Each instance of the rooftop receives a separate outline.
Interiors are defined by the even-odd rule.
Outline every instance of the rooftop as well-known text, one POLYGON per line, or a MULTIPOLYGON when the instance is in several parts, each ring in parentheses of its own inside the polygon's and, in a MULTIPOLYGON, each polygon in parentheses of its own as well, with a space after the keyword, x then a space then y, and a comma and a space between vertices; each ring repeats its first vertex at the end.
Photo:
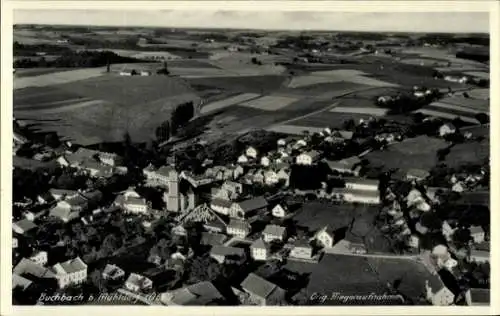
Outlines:
POLYGON ((13 223, 24 231, 28 231, 37 227, 37 225, 31 221, 27 219, 24 219, 13 223))
POLYGON ((350 177, 349 177, 344 178, 344 179, 346 183, 358 184, 365 185, 369 185, 378 186, 379 182, 379 180, 373 179, 364 178, 350 177))
POLYGON ((262 298, 266 298, 270 296, 272 292, 279 288, 278 286, 272 283, 253 273, 250 273, 241 284, 241 287, 246 291, 258 296, 262 298))
POLYGON ((258 197, 257 197, 239 202, 240 207, 242 208, 244 212, 248 212, 259 209, 267 207, 268 204, 266 199, 264 197, 260 196, 258 197))
POLYGON ((241 230, 248 231, 250 228, 250 226, 248 222, 243 220, 231 218, 227 227, 227 228, 231 228, 241 230))
POLYGON ((264 234, 269 234, 275 236, 281 236, 285 233, 286 229, 287 228, 276 225, 267 225, 264 230, 263 233, 264 234))
POLYGON ((78 257, 74 258, 76 259, 71 259, 67 261, 60 263, 58 263, 52 267, 52 270, 57 274, 68 274, 80 271, 87 269, 87 265, 78 257))
POLYGON ((244 249, 235 247, 231 247, 220 245, 216 245, 214 246, 213 246, 210 253, 213 255, 224 256, 229 256, 233 255, 242 256, 244 255, 244 249))

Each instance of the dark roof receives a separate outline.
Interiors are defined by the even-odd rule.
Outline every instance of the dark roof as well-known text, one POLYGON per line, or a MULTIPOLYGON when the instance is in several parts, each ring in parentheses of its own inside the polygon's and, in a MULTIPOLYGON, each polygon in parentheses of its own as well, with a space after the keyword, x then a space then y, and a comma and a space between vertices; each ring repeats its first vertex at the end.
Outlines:
POLYGON ((218 245, 222 245, 227 238, 226 236, 222 234, 218 234, 206 232, 203 232, 202 234, 200 243, 206 245, 213 245, 211 246, 218 245))
POLYGON ((210 253, 214 255, 228 256, 233 255, 243 256, 244 254, 244 249, 235 247, 231 247, 220 245, 217 245, 213 246, 210 253))
POLYGON ((242 208, 244 212, 249 212, 255 210, 264 208, 268 205, 267 201, 264 197, 260 196, 258 197, 257 197, 239 202, 240 207, 242 208))
POLYGON ((241 284, 241 286, 244 290, 262 298, 268 298, 271 294, 278 286, 272 283, 253 273, 250 273, 241 284))
POLYGON ((211 201, 211 205, 219 206, 221 207, 230 208, 232 204, 232 202, 231 201, 217 198, 216 198, 211 201))
POLYGON ((490 290, 488 289, 471 288, 470 290, 471 300, 474 303, 490 303, 490 290))
POLYGON ((230 228, 238 229, 243 230, 249 230, 250 228, 250 226, 248 222, 247 221, 233 218, 231 218, 229 223, 227 227, 230 228))

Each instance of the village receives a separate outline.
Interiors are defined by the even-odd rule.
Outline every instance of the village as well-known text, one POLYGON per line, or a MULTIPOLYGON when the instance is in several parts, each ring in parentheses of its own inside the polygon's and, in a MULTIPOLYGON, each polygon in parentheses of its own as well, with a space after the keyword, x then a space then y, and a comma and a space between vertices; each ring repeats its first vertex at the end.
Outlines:
MULTIPOLYGON (((63 141, 56 149, 40 144, 31 144, 39 157, 48 156, 57 161, 51 169, 35 176, 49 180, 46 192, 26 192, 14 198, 13 225, 13 297, 22 304, 50 304, 50 300, 39 300, 42 294, 46 297, 55 293, 87 297, 110 293, 129 303, 152 305, 285 305, 316 304, 313 295, 318 289, 356 295, 370 295, 370 289, 351 287, 345 290, 347 282, 335 284, 338 274, 357 274, 356 265, 368 264, 380 278, 376 281, 357 281, 377 283, 377 294, 397 294, 404 297, 402 304, 427 305, 480 305, 489 303, 489 226, 477 218, 464 217, 470 207, 483 208, 489 218, 489 166, 447 174, 440 178, 427 170, 412 168, 403 174, 387 172, 370 177, 370 163, 363 157, 369 152, 380 151, 424 137, 408 138, 400 127, 372 119, 354 122, 356 132, 329 127, 318 133, 295 136, 281 136, 263 149, 249 144, 234 158, 229 156, 225 165, 217 165, 209 158, 202 160, 201 167, 181 169, 180 155, 172 151, 162 163, 143 162, 144 167, 138 167, 117 154, 78 146, 63 141), (387 270, 395 262, 411 271, 418 270, 420 283, 390 275, 387 270), (353 150, 351 145, 354 134, 371 127, 372 141, 353 150), (331 280, 328 290, 314 283, 331 280), (344 152, 344 158, 335 159, 335 150, 344 152)), ((459 134, 467 141, 477 137, 473 132, 446 123, 436 127, 436 137, 443 139, 459 134)), ((14 133, 15 152, 30 141, 25 135, 14 133)))

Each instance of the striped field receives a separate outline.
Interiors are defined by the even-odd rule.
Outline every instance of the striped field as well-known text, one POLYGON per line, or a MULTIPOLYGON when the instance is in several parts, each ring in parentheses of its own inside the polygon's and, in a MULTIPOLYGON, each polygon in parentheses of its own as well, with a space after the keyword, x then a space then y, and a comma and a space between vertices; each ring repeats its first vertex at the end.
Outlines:
POLYGON ((218 110, 234 105, 238 104, 245 101, 259 97, 261 95, 254 93, 244 93, 235 96, 218 101, 210 103, 206 105, 201 108, 201 114, 203 114, 214 111, 218 110))
POLYGON ((267 111, 275 111, 283 108, 289 105, 298 100, 297 98, 286 97, 282 96, 269 96, 264 96, 260 98, 256 99, 249 100, 242 103, 239 105, 254 108, 267 111))
POLYGON ((378 108, 352 107, 336 107, 332 109, 331 108, 330 112, 337 113, 347 113, 362 114, 366 114, 376 116, 385 116, 387 113, 387 109, 378 108))

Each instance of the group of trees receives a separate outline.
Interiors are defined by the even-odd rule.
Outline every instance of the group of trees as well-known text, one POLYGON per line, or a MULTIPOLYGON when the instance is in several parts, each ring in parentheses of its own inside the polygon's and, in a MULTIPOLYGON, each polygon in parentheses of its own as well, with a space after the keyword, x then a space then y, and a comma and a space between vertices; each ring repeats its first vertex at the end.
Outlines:
POLYGON ((161 125, 157 127, 155 134, 156 134, 156 140, 161 143, 170 139, 170 137, 178 135, 181 128, 185 127, 190 121, 194 116, 195 112, 195 108, 194 103, 191 101, 179 105, 173 110, 170 116, 170 120, 164 121, 161 125))
POLYGON ((88 67, 100 67, 116 63, 130 63, 144 62, 146 61, 130 57, 123 57, 109 51, 83 51, 79 52, 69 51, 64 51, 59 56, 52 60, 45 59, 44 57, 36 58, 22 58, 14 61, 14 68, 27 68, 48 67, 65 68, 88 67))

